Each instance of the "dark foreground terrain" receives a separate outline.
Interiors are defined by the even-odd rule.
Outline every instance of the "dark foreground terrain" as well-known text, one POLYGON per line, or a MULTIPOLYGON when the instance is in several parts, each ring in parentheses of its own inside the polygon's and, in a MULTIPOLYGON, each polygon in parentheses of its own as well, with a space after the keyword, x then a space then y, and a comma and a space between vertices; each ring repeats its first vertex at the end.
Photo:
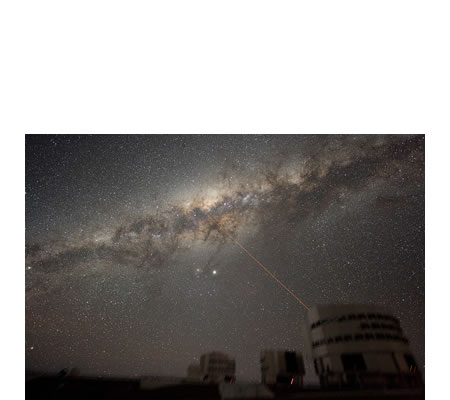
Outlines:
MULTIPOLYGON (((140 379, 105 379, 82 377, 60 377, 40 376, 26 379, 26 399, 137 399, 223 399, 218 385, 210 384, 200 384, 184 383, 161 386, 150 389, 142 387, 140 379)), ((289 388, 270 388, 274 399, 302 399, 307 400, 330 399, 343 399, 360 400, 378 399, 401 400, 421 400, 425 398, 424 389, 371 390, 324 391, 317 388, 310 388, 298 389, 287 387, 289 388)), ((256 399, 264 397, 251 396, 227 397, 225 398, 244 399, 256 399)))

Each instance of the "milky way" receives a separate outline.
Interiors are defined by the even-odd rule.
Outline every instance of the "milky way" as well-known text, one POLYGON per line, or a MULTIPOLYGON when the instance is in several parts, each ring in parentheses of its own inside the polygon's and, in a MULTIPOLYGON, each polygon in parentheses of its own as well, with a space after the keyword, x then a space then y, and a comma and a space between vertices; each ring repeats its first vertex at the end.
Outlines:
MULTIPOLYGON (((26 366, 33 370, 56 371, 64 367, 76 367, 88 375, 184 375, 186 367, 207 350, 222 350, 236 357, 238 376, 244 379, 259 379, 259 350, 268 347, 308 350, 302 335, 305 311, 221 231, 222 227, 259 258, 269 269, 308 305, 323 303, 373 303, 389 307, 400 319, 419 363, 424 364, 424 136, 259 136, 210 136, 26 136, 26 366)), ((315 379, 309 364, 307 380, 315 379)))

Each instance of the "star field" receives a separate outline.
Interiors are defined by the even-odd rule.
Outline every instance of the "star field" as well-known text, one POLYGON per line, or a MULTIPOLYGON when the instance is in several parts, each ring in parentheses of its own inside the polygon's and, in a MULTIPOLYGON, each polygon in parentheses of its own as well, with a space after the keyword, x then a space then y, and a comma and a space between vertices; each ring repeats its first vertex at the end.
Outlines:
MULTIPOLYGON (((265 348, 289 348, 308 353, 302 332, 307 311, 283 290, 219 229, 225 228, 309 306, 324 303, 371 303, 385 306, 398 316, 419 365, 424 366, 424 136, 223 135, 173 136, 151 135, 87 136, 26 136, 26 369, 52 372, 75 366, 88 375, 185 375, 186 367, 206 351, 220 350, 236 357, 238 379, 259 380, 259 351, 265 348)), ((307 358, 307 381, 316 379, 307 358)))

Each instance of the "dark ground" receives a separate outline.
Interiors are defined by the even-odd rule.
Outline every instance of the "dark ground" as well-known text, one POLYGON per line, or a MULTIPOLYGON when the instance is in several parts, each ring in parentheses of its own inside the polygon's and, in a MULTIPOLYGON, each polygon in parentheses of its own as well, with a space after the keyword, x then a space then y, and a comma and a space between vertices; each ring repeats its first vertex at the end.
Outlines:
MULTIPOLYGON (((42 377, 30 378, 26 380, 26 399, 220 399, 220 395, 218 385, 210 384, 184 384, 167 386, 149 390, 141 390, 139 379, 102 379, 82 377, 68 377, 64 378, 43 376, 42 377)), ((425 398, 424 389, 373 390, 333 391, 324 391, 317 388, 291 389, 274 389, 275 399, 303 399, 307 400, 328 399, 350 399, 355 400, 364 399, 421 400, 425 398)))

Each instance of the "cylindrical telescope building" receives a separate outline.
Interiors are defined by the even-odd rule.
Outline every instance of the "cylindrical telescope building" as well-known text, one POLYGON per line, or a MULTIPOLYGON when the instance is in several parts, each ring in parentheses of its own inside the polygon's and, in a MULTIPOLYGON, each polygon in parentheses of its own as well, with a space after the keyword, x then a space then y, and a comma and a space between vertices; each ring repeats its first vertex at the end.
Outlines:
POLYGON ((261 364, 261 375, 263 384, 274 385, 289 385, 299 387, 303 387, 303 377, 305 374, 305 370, 303 358, 300 352, 281 350, 274 350, 268 349, 262 351, 260 360, 261 364))
POLYGON ((422 384, 421 376, 413 356, 410 351, 408 341, 404 335, 398 319, 388 311, 374 305, 321 305, 310 308, 307 319, 309 338, 315 370, 323 387, 414 387, 422 384))
POLYGON ((201 377, 204 382, 213 383, 231 383, 235 381, 235 372, 236 368, 235 364, 235 360, 226 354, 219 352, 211 352, 202 355, 200 359, 200 371, 201 377))

